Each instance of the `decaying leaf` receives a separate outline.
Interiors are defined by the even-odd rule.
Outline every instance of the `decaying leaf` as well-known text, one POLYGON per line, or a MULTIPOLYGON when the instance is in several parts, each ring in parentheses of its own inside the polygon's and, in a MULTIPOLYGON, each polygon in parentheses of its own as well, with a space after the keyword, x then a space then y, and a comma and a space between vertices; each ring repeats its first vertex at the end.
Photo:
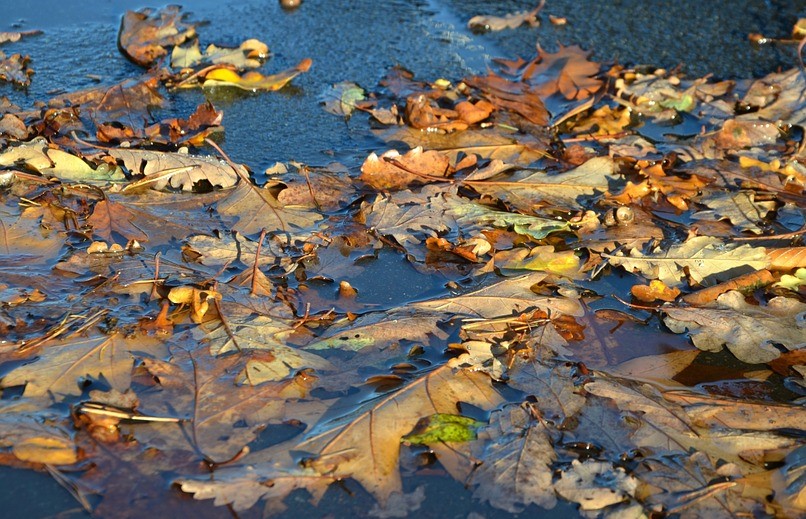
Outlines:
POLYGON ((202 181, 208 182, 210 186, 225 188, 233 186, 238 182, 239 176, 248 176, 245 167, 237 165, 238 170, 228 163, 209 156, 200 156, 190 155, 186 152, 171 153, 167 152, 155 152, 146 150, 124 149, 116 148, 108 151, 109 156, 123 163, 131 173, 145 176, 129 185, 126 189, 133 189, 143 186, 147 186, 153 189, 180 188, 186 191, 193 190, 195 185, 202 181))
POLYGON ((504 179, 498 180, 470 181, 466 183, 480 193, 496 197, 520 209, 529 211, 539 204, 553 205, 560 207, 581 208, 584 200, 593 197, 597 192, 604 193, 608 190, 610 182, 615 180, 615 163, 608 157, 595 157, 576 168, 560 174, 550 175, 544 172, 524 170, 504 179))
POLYGON ((706 236, 697 236, 679 245, 673 245, 667 251, 657 248, 652 255, 645 255, 635 249, 630 252, 630 256, 619 254, 604 254, 611 263, 622 266, 628 270, 639 272, 649 279, 658 279, 671 288, 679 286, 684 276, 688 276, 692 282, 701 284, 729 271, 735 274, 766 268, 769 264, 765 248, 747 245, 733 246, 725 244, 719 239, 706 236))
POLYGON ((209 64, 224 64, 231 65, 240 70, 259 67, 269 55, 269 47, 264 43, 255 39, 247 39, 236 48, 219 47, 212 44, 205 49, 204 54, 200 50, 198 40, 194 40, 188 47, 174 46, 171 55, 171 66, 175 68, 186 68, 209 64))
POLYGON ((744 297, 740 292, 734 291, 719 295, 714 306, 709 308, 664 308, 666 315, 663 322, 675 333, 688 332, 697 347, 706 351, 719 351, 726 346, 737 358, 748 363, 761 363, 768 362, 778 357, 782 351, 800 349, 806 347, 806 338, 803 315, 806 310, 806 305, 795 300, 782 297, 773 298, 766 306, 753 306, 745 302, 744 297))
POLYGON ((244 90, 255 92, 260 90, 267 91, 275 91, 282 88, 300 74, 308 71, 312 63, 311 59, 304 59, 297 66, 275 74, 266 76, 256 71, 250 71, 240 75, 231 69, 222 67, 214 69, 204 74, 202 86, 206 89, 220 87, 235 87, 244 90))
POLYGON ((401 484, 398 466, 400 442, 401 438, 412 430, 420 418, 436 413, 456 414, 456 403, 462 401, 487 409, 494 407, 502 400, 492 387, 486 375, 462 371, 455 372, 451 368, 441 367, 424 376, 419 377, 396 391, 370 403, 351 417, 346 424, 339 421, 317 423, 298 447, 313 454, 306 465, 323 474, 339 477, 352 477, 384 504, 393 492, 401 492, 401 484), (377 428, 374 423, 385 422, 387 427, 377 428))
POLYGON ((80 395, 82 391, 82 382, 86 380, 103 380, 113 388, 122 392, 130 387, 133 367, 137 356, 142 354, 157 355, 165 351, 164 343, 154 338, 140 338, 128 339, 118 333, 109 336, 56 340, 44 343, 38 359, 23 366, 6 375, 2 380, 2 387, 25 386, 24 396, 34 398, 49 398, 49 395, 58 396, 80 395))
POLYGON ((122 19, 118 38, 118 46, 127 57, 140 66, 149 67, 168 54, 168 48, 178 45, 195 36, 195 27, 184 20, 185 15, 178 6, 169 6, 157 11, 150 9, 143 9, 139 11, 128 11, 122 19))

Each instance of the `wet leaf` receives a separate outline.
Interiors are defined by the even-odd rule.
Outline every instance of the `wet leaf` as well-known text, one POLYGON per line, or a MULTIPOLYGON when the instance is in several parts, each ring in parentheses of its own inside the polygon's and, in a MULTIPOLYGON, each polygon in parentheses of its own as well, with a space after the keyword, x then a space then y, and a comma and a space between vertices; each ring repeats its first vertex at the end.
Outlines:
POLYGON ((297 66, 275 74, 266 76, 256 71, 250 71, 241 75, 227 68, 215 68, 204 75, 202 87, 206 89, 221 87, 235 87, 244 90, 255 92, 260 90, 269 91, 279 90, 300 74, 308 71, 312 63, 311 59, 304 59, 297 66))
POLYGON ((30 60, 29 56, 23 56, 20 54, 15 54, 8 56, 0 50, 0 80, 13 83, 22 87, 26 87, 30 85, 31 77, 34 73, 32 69, 28 67, 30 60))
POLYGON ((522 11, 508 14, 504 16, 480 15, 472 17, 468 22, 468 27, 472 30, 476 32, 499 31, 507 29, 515 29, 522 25, 528 25, 532 27, 539 26, 540 22, 537 16, 542 9, 545 2, 541 2, 538 7, 530 11, 522 11))
POLYGON ((249 181, 243 180, 235 189, 230 191, 229 196, 218 204, 217 210, 221 215, 237 217, 237 221, 230 227, 244 234, 251 234, 266 229, 271 232, 278 231, 290 231, 309 228, 322 218, 319 214, 305 209, 292 206, 285 206, 277 201, 269 189, 257 187, 249 181))
POLYGON ((168 54, 169 49, 195 36, 195 26, 185 21, 186 14, 181 12, 181 7, 173 5, 156 11, 152 9, 143 9, 139 11, 127 11, 122 19, 118 37, 118 46, 127 58, 140 66, 149 67, 168 54))
POLYGON ((35 361, 22 365, 5 375, 1 382, 2 387, 25 386, 24 396, 32 398, 60 398, 81 395, 83 381, 101 381, 122 392, 130 387, 135 359, 142 355, 162 355, 166 349, 161 341, 148 337, 126 338, 119 333, 108 336, 100 336, 50 341, 43 344, 35 361))
POLYGON ((238 164, 237 171, 232 165, 210 156, 196 156, 181 152, 177 153, 115 148, 107 152, 110 156, 119 161, 133 174, 146 175, 125 188, 131 190, 144 186, 159 190, 170 188, 180 188, 185 191, 192 191, 200 181, 207 181, 211 186, 226 188, 236 184, 240 175, 247 176, 246 169, 238 164))
POLYGON ((557 458, 551 443, 551 435, 544 422, 531 415, 528 407, 509 404, 492 414, 489 426, 479 431, 480 438, 488 441, 480 456, 483 462, 473 474, 471 483, 475 486, 474 497, 487 501, 494 506, 512 513, 519 513, 528 505, 535 504, 545 509, 552 509, 556 503, 552 467, 557 458))
POLYGON ((602 87, 603 83, 600 79, 593 77, 599 73, 600 68, 599 64, 588 60, 589 53, 575 45, 565 47, 560 45, 559 51, 555 53, 547 52, 538 46, 538 57, 533 64, 527 67, 522 75, 523 81, 536 85, 541 96, 548 96, 558 92, 567 99, 586 99, 602 87))
POLYGON ((174 46, 171 55, 171 67, 178 68, 187 68, 210 64, 224 64, 231 65, 240 70, 259 67, 269 55, 269 47, 264 43, 255 39, 247 39, 236 48, 219 47, 212 44, 208 45, 203 54, 200 50, 198 40, 194 40, 188 47, 174 46))
POLYGON ((420 146, 402 155, 395 150, 384 152, 380 157, 374 153, 370 154, 364 162, 361 168, 361 180, 375 189, 380 191, 405 189, 414 183, 426 183, 439 181, 445 179, 453 172, 448 157, 436 151, 424 151, 420 146))
POLYGON ((782 297, 773 298, 766 306, 753 306, 745 302, 744 297, 740 292, 732 291, 718 297, 714 306, 710 308, 663 308, 666 315, 663 322, 675 333, 688 332, 695 346, 706 351, 719 351, 726 346, 738 359, 751 364, 768 362, 778 357, 781 353, 780 346, 790 351, 806 347, 804 336, 804 321, 801 314, 806 310, 806 305, 795 300, 782 297))
POLYGON ((715 192, 701 200, 711 210, 695 212, 691 217, 696 220, 710 220, 729 219, 733 225, 741 231, 748 231, 759 234, 763 231, 758 224, 763 221, 769 212, 775 209, 776 205, 774 201, 755 202, 755 193, 751 191, 742 191, 737 193, 715 192))
POLYGON ((554 487, 558 494, 567 499, 579 503, 582 510, 598 510, 629 499, 634 493, 638 483, 634 477, 627 474, 623 468, 609 463, 590 460, 583 461, 573 460, 570 469, 562 471, 560 479, 554 487))
POLYGON ((113 232, 122 236, 127 240, 137 240, 141 242, 147 242, 149 238, 147 234, 134 223, 137 217, 134 213, 123 204, 107 200, 102 200, 96 204, 92 215, 88 218, 87 223, 93 227, 94 234, 108 241, 115 241, 113 237, 113 232))
POLYGON ((503 280, 489 286, 463 295, 414 303, 410 306, 417 308, 487 319, 497 317, 522 313, 534 308, 539 308, 547 312, 576 316, 584 315, 584 311, 577 300, 558 297, 539 296, 531 291, 531 287, 544 279, 547 274, 536 272, 517 277, 503 280))
POLYGON ((320 473, 338 477, 352 477, 383 504, 387 501, 392 493, 401 491, 401 482, 398 467, 400 441, 403 436, 412 430, 420 418, 436 413, 455 414, 457 401, 463 401, 488 410, 496 405, 502 400, 492 387, 486 375, 440 367, 413 380, 401 388, 370 403, 344 421, 324 421, 315 425, 297 448, 313 453, 307 465, 320 473), (377 427, 382 422, 385 426, 377 427))
POLYGON ((441 413, 419 419, 412 432, 402 437, 402 441, 416 445, 425 445, 444 442, 467 442, 477 438, 477 429, 485 423, 465 416, 441 413))
POLYGON ((576 168, 560 174, 552 175, 539 171, 523 170, 505 179, 499 180, 471 181, 466 183, 480 193, 496 197, 520 209, 529 211, 539 204, 554 205, 560 207, 582 208, 581 202, 588 198, 594 197, 597 192, 604 193, 608 190, 609 183, 615 180, 615 163, 608 157, 596 157, 576 168))
POLYGON ((665 285, 662 281, 656 280, 652 280, 649 285, 634 285, 631 289, 632 295, 641 301, 646 302, 653 302, 658 300, 662 301, 671 302, 675 300, 680 294, 680 290, 676 288, 671 288, 665 285))
POLYGON ((50 465, 69 465, 77 462, 79 458, 74 445, 69 439, 57 437, 31 437, 14 444, 12 451, 14 455, 20 460, 34 463, 40 463, 50 465))
POLYGON ((207 480, 182 478, 176 480, 182 491, 193 494, 195 499, 214 499, 214 504, 218 506, 231 505, 235 511, 249 510, 261 499, 266 501, 265 512, 269 514, 284 512, 286 507, 282 500, 295 489, 304 489, 312 494, 311 503, 316 505, 332 482, 337 481, 333 477, 317 475, 313 470, 301 469, 286 472, 270 466, 260 466, 250 470, 225 467, 216 471, 216 478, 207 480))
POLYGON ((347 81, 343 81, 335 84, 325 91, 320 98, 326 112, 336 115, 342 116, 348 119, 356 108, 356 104, 366 98, 364 89, 355 83, 347 81))
POLYGON ((627 270, 639 272, 649 279, 658 279, 671 288, 679 286, 684 276, 688 276, 692 282, 700 284, 729 271, 737 273, 744 271, 763 269, 769 265, 765 249, 748 245, 734 246, 726 245, 718 239, 706 236, 699 236, 690 239, 683 244, 670 246, 667 252, 658 247, 651 255, 645 255, 634 249, 630 252, 630 256, 605 254, 611 263, 622 266, 627 270))
POLYGON ((0 155, 0 166, 8 167, 12 166, 19 167, 24 166, 27 170, 35 171, 46 177, 54 176, 61 179, 87 182, 94 181, 119 181, 125 178, 119 168, 109 168, 104 165, 94 168, 82 158, 57 148, 48 146, 44 139, 35 139, 29 143, 8 147, 0 155))

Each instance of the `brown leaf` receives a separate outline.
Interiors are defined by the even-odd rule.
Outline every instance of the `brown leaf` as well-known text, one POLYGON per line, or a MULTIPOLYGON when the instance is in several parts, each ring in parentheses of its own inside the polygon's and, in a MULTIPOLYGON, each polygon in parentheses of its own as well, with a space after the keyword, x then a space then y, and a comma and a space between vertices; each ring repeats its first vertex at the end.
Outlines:
POLYGON ((107 149, 107 154, 125 165, 127 169, 134 174, 145 174, 144 178, 137 180, 126 187, 125 190, 131 190, 143 186, 147 186, 157 190, 169 188, 180 188, 185 191, 190 191, 194 189, 194 185, 203 180, 211 185, 225 188, 235 186, 240 176, 248 176, 244 166, 238 164, 236 170, 231 164, 210 156, 202 156, 190 155, 186 152, 164 152, 145 150, 118 148, 107 149))
MULTIPOLYGON (((253 92, 261 90, 266 91, 275 91, 282 88, 300 74, 308 71, 312 64, 312 59, 305 58, 297 66, 275 74, 266 76, 256 71, 250 71, 240 75, 231 69, 223 67, 214 68, 203 75, 203 88, 226 87, 234 87, 253 92)), ((178 86, 186 87, 193 86, 192 84, 183 84, 178 86)))
POLYGON ((147 234, 140 228, 136 225, 135 220, 142 215, 137 215, 123 204, 107 200, 102 200, 96 204, 92 214, 87 220, 87 224, 92 226, 94 234, 110 242, 116 241, 113 236, 113 232, 122 236, 127 240, 136 240, 140 242, 147 242, 149 238, 147 234))
POLYGON ((247 180, 240 182, 237 188, 229 192, 229 196, 218 204, 217 210, 221 215, 234 216, 239 219, 231 228, 245 234, 255 233, 265 229, 271 232, 278 230, 289 231, 308 228, 323 217, 311 211, 284 205, 277 201, 270 190, 258 187, 247 180))
POLYGON ((402 155, 395 150, 384 152, 380 157, 373 153, 368 156, 361 167, 361 180, 378 191, 404 189, 414 183, 427 183, 437 181, 446 177, 453 173, 449 159, 443 154, 437 151, 424 151, 420 146, 402 155))
POLYGON ((7 56, 0 50, 0 80, 11 82, 23 87, 29 86, 34 71, 27 66, 31 58, 18 54, 7 56))
POLYGON ((501 402, 501 398, 492 387, 490 379, 486 375, 462 370, 458 371, 444 366, 413 380, 401 388, 371 403, 345 423, 340 420, 318 423, 297 447, 314 454, 306 464, 325 476, 350 477, 356 480, 382 504, 386 503, 392 493, 401 491, 401 482, 398 465, 401 438, 412 431, 420 418, 437 413, 456 414, 458 402, 466 402, 484 409, 491 409, 501 402))
POLYGON ((547 96, 557 93, 561 94, 567 99, 583 99, 587 98, 600 89, 603 84, 602 80, 592 77, 600 72, 600 64, 588 60, 589 53, 575 45, 566 47, 560 46, 559 51, 553 54, 545 51, 538 44, 538 58, 526 68, 522 76, 524 81, 537 86, 540 95, 547 96))
POLYGON ((475 76, 465 79, 464 82, 472 87, 479 89, 487 100, 499 110, 514 112, 533 124, 544 127, 549 121, 549 115, 539 94, 538 90, 524 83, 510 81, 492 73, 487 76, 475 76))
POLYGON ((122 19, 118 37, 118 47, 125 56, 136 64, 145 67, 151 67, 161 58, 168 54, 168 48, 178 45, 195 36, 195 26, 184 21, 186 14, 180 12, 182 7, 171 5, 157 11, 148 8, 137 11, 127 11, 122 19))

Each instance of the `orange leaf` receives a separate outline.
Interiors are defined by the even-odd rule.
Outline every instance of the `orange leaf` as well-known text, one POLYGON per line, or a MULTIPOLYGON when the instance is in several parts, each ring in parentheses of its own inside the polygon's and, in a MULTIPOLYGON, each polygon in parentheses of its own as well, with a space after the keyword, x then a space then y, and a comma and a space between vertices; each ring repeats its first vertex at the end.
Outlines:
POLYGON ((676 288, 671 288, 667 286, 660 280, 652 280, 649 285, 636 285, 631 288, 632 295, 643 302, 652 302, 658 300, 669 302, 674 301, 680 294, 680 290, 676 288))
POLYGON ((773 270, 791 270, 806 267, 806 247, 792 247, 772 250, 767 253, 767 258, 770 262, 769 268, 773 270))

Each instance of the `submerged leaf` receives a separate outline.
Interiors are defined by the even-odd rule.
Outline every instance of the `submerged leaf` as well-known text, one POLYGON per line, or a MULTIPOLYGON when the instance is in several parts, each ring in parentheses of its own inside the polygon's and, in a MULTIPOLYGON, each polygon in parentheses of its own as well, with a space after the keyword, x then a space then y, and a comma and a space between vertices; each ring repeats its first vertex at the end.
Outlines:
POLYGON ((297 448, 314 454, 306 464, 320 473, 338 477, 351 477, 356 480, 382 503, 386 503, 392 493, 401 491, 401 481, 398 466, 400 443, 401 438, 410 431, 422 417, 437 413, 455 414, 458 401, 466 402, 484 409, 494 408, 502 399, 495 391, 487 375, 463 371, 456 371, 443 366, 413 380, 399 389, 372 402, 345 420, 326 421, 316 424, 297 448))
POLYGON ((467 442, 477 438, 477 431, 484 423, 466 416, 442 413, 438 413, 419 420, 412 432, 402 437, 401 441, 416 445, 425 445, 443 442, 467 442))

